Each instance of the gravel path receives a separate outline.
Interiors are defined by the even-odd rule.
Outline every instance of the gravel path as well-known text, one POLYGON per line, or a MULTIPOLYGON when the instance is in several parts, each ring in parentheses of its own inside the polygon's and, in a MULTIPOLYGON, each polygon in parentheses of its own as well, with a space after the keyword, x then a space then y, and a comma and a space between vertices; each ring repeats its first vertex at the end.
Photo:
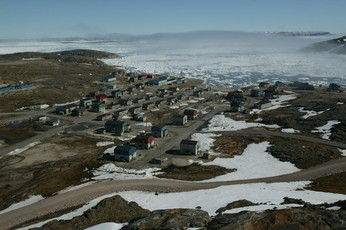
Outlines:
POLYGON ((264 182, 268 183, 277 182, 281 182, 304 181, 314 179, 326 175, 346 171, 346 157, 340 158, 312 168, 298 172, 279 176, 263 178, 245 180, 203 183, 178 181, 173 180, 159 179, 128 180, 114 181, 105 181, 97 183, 75 190, 56 195, 27 206, 5 213, 0 215, 0 229, 8 229, 15 226, 36 218, 41 217, 47 214, 84 204, 98 197, 116 192, 133 190, 155 192, 179 192, 204 189, 209 189, 225 185, 256 183, 264 182))

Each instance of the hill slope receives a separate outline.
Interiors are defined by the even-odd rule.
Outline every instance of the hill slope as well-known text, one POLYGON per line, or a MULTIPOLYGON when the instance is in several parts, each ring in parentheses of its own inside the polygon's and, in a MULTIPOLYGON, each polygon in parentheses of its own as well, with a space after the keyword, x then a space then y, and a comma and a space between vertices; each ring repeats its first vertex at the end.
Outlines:
POLYGON ((342 37, 330 40, 317 43, 311 45, 307 47, 302 49, 303 52, 326 52, 340 54, 346 54, 346 36, 344 36, 342 37))

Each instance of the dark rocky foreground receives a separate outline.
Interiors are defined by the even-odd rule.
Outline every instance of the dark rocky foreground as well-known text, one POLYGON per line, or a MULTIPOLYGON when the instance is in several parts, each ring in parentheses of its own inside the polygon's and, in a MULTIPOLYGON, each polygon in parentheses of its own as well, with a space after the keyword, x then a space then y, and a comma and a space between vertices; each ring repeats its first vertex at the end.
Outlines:
POLYGON ((218 210, 218 214, 213 217, 206 212, 196 207, 196 209, 182 209, 156 210, 151 212, 138 206, 135 202, 128 202, 119 196, 116 196, 105 199, 93 208, 84 213, 82 216, 76 217, 71 220, 57 221, 51 221, 39 229, 82 229, 105 222, 129 223, 122 228, 128 230, 135 229, 139 230, 152 229, 186 229, 190 228, 209 229, 225 229, 229 230, 252 229, 334 229, 346 229, 346 201, 340 201, 334 204, 312 205, 301 200, 286 198, 282 204, 288 204, 292 203, 301 205, 303 207, 279 210, 269 210, 262 212, 253 212, 245 211, 233 214, 223 214, 224 211, 240 207, 256 205, 249 201, 243 200, 234 202, 218 210), (336 206, 341 208, 338 210, 327 209, 336 206))

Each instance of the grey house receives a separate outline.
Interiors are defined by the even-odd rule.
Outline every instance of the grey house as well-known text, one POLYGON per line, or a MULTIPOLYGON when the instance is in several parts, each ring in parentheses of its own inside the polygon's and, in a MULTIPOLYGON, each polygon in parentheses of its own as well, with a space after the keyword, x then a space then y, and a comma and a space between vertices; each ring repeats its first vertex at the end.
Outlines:
POLYGON ((198 141, 189 140, 185 139, 183 139, 180 144, 180 151, 182 154, 193 155, 198 155, 199 153, 198 141))
POLYGON ((176 114, 178 115, 174 115, 173 118, 173 123, 174 125, 183 126, 186 124, 188 119, 186 115, 182 115, 176 114))
POLYGON ((163 137, 168 136, 168 129, 166 125, 155 125, 157 126, 153 126, 151 129, 152 135, 155 137, 163 137))

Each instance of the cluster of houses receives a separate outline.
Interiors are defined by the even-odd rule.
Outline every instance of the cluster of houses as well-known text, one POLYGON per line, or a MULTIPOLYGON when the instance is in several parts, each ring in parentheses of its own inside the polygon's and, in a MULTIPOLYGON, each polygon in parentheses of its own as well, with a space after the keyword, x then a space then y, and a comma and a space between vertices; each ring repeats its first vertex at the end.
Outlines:
POLYGON ((35 120, 36 122, 43 123, 49 126, 59 126, 60 124, 60 119, 51 119, 45 115, 42 115, 35 118, 35 120))
MULTIPOLYGON (((284 83, 280 84, 278 81, 278 83, 274 85, 270 85, 270 83, 266 82, 260 82, 258 86, 259 87, 255 87, 250 90, 250 96, 253 97, 259 98, 263 99, 261 100, 255 104, 253 108, 258 109, 263 109, 268 108, 272 106, 272 104, 269 100, 274 98, 278 91, 278 86, 280 86, 284 83)), ((250 109, 245 109, 245 103, 246 99, 242 90, 237 90, 229 92, 226 98, 230 101, 230 111, 233 112, 240 112, 249 113, 250 109)))
MULTIPOLYGON (((140 149, 148 149, 152 148, 155 144, 154 140, 154 136, 149 134, 141 134, 136 136, 133 140, 136 143, 133 145, 121 145, 117 146, 114 150, 114 157, 113 159, 117 161, 124 161, 129 162, 136 159, 137 155, 137 151, 140 149)), ((181 154, 190 155, 198 155, 200 152, 199 146, 199 142, 198 141, 183 139, 180 143, 180 152, 181 154)), ((159 159, 154 159, 150 162, 153 163, 160 164, 162 161, 159 159)))

